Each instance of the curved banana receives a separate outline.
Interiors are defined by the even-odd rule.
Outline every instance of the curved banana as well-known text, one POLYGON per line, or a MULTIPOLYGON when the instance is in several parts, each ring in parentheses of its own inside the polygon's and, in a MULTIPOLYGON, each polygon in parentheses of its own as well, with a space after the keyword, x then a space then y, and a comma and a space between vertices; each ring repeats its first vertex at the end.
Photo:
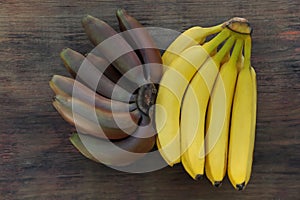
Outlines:
POLYGON ((251 38, 249 35, 245 41, 245 48, 244 53, 245 55, 244 66, 239 73, 236 85, 233 103, 231 121, 230 134, 229 141, 228 164, 228 169, 227 171, 229 179, 235 189, 239 190, 243 190, 249 181, 251 174, 254 146, 255 136, 256 114, 256 101, 257 96, 256 85, 256 77, 254 68, 251 65, 250 59, 251 55, 251 38))
POLYGON ((236 42, 231 56, 228 62, 227 62, 222 65, 211 94, 207 112, 206 123, 205 148, 206 155, 205 160, 205 171, 206 175, 213 185, 217 187, 221 185, 223 179, 226 173, 227 165, 227 154, 228 142, 230 119, 231 110, 232 102, 238 70, 237 67, 237 62, 243 46, 243 38, 238 38, 236 42))
POLYGON ((101 57, 95 55, 91 53, 90 52, 87 56, 86 54, 86 59, 92 63, 95 67, 96 68, 105 76, 111 80, 112 82, 117 83, 120 78, 122 77, 121 73, 117 70, 111 65, 109 63, 107 60, 101 57))
MULTIPOLYGON (((106 58, 118 71, 131 81, 139 86, 148 83, 145 79, 142 67, 142 64, 139 59, 135 52, 132 48, 121 35, 116 32, 113 28, 103 21, 89 15, 83 18, 82 23, 84 29, 87 35, 94 45, 97 45, 92 53, 98 56, 106 58)), ((133 91, 138 88, 132 88, 133 91)))
POLYGON ((192 27, 185 31, 176 38, 170 45, 163 54, 162 56, 163 64, 167 66, 168 66, 186 49, 190 47, 198 44, 202 44, 205 40, 207 36, 220 32, 224 27, 225 22, 221 24, 211 27, 205 28, 198 26, 192 27))
MULTIPOLYGON (((125 102, 134 101, 132 94, 121 87, 117 84, 114 83, 109 79, 100 71, 87 59, 86 60, 84 56, 77 52, 68 48, 62 51, 60 55, 66 67, 72 76, 82 82, 86 85, 92 89, 96 89, 98 93, 108 98, 112 98, 112 99, 125 102)), ((104 60, 100 60, 102 61, 95 64, 107 66, 107 62, 104 60)))
POLYGON ((91 106, 95 106, 96 108, 103 109, 108 111, 121 112, 126 112, 135 110, 137 107, 136 103, 134 103, 128 104, 123 102, 112 100, 95 93, 91 90, 79 82, 71 78, 66 77, 58 75, 54 75, 50 81, 49 84, 51 88, 57 96, 58 95, 68 97, 72 97, 80 100, 90 105, 91 106))
POLYGON ((94 65, 99 71, 103 73, 103 75, 107 77, 114 83, 118 85, 128 91, 132 91, 132 88, 136 88, 137 86, 136 84, 130 81, 125 77, 113 66, 108 64, 107 60, 104 59, 104 58, 97 56, 92 53, 89 53, 86 57, 86 59, 94 65))
POLYGON ((186 88, 189 82, 198 69, 202 66, 209 56, 210 52, 226 39, 230 36, 230 30, 224 28, 219 34, 210 41, 206 43, 202 46, 198 45, 193 46, 187 49, 175 60, 171 64, 170 68, 164 74, 161 80, 156 101, 155 118, 156 127, 158 134, 158 139, 161 146, 159 150, 162 155, 170 166, 172 166, 180 161, 181 152, 180 149, 179 119, 181 102, 186 88))
POLYGON ((207 107, 211 92, 212 89, 219 71, 220 64, 224 57, 231 49, 236 39, 233 35, 227 39, 225 43, 219 51, 211 58, 207 59, 195 75, 188 86, 183 100, 181 112, 180 123, 181 143, 182 163, 184 167, 189 174, 193 179, 197 179, 204 175, 205 155, 205 147, 204 143, 205 133, 205 119, 207 107))
POLYGON ((81 131, 87 134, 106 139, 121 139, 127 137, 131 134, 137 129, 138 123, 141 117, 140 111, 136 110, 128 113, 126 112, 113 112, 93 107, 77 99, 73 99, 72 97, 66 97, 57 95, 53 104, 54 106, 64 119, 72 125, 74 125, 81 131))
POLYGON ((161 79, 163 70, 162 65, 162 61, 159 49, 158 50, 152 38, 148 32, 135 18, 131 16, 123 9, 119 9, 116 11, 116 15, 119 22, 119 27, 122 32, 123 30, 122 35, 126 40, 133 48, 137 53, 143 63, 145 78, 155 83, 159 83, 160 79, 161 79))
MULTIPOLYGON (((155 130, 152 125, 152 123, 147 123, 150 120, 146 119, 142 119, 148 124, 144 126, 139 126, 133 134, 127 138, 122 140, 113 142, 97 138, 87 135, 78 133, 74 133, 70 138, 71 141, 76 148, 86 157, 97 162, 103 163, 107 165, 118 166, 124 166, 129 165, 133 163, 142 157, 154 147, 155 141, 155 130)), ((144 123, 143 121, 140 123, 144 123)))

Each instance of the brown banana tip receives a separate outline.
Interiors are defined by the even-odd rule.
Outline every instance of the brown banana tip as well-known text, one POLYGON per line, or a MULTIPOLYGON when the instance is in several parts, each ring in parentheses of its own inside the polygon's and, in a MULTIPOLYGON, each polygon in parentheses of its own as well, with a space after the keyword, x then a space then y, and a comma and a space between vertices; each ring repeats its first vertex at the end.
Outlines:
POLYGON ((222 181, 215 181, 214 184, 214 186, 218 188, 221 187, 222 183, 222 181))
POLYGON ((240 184, 236 184, 236 189, 239 191, 243 190, 245 187, 245 182, 244 182, 240 184))
POLYGON ((234 32, 236 32, 240 34, 251 35, 253 31, 253 30, 248 20, 244 18, 238 17, 234 17, 223 24, 223 27, 227 27, 229 29, 234 32))
POLYGON ((198 174, 195 176, 195 180, 198 180, 196 181, 201 180, 204 178, 203 174, 198 174))

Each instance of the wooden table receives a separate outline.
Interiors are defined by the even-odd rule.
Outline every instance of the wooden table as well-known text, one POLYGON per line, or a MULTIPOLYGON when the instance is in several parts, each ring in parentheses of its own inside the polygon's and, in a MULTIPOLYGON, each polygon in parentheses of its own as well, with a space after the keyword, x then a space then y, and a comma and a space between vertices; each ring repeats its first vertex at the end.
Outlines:
POLYGON ((298 199, 300 195, 300 159, 300 120, 300 2, 295 0, 283 1, 244 1, 186 1, 182 2, 169 0, 147 1, 103 1, 99 0, 89 1, 53 0, 39 1, 1 0, 0 5, 0 120, 0 200, 19 199, 258 199, 298 199), (253 38, 253 65, 257 71, 258 89, 258 104, 257 131, 252 178, 245 191, 239 192, 234 190, 226 178, 221 188, 213 188, 207 179, 197 182, 193 181, 184 171, 182 166, 168 167, 154 172, 143 174, 131 174, 120 172, 85 159, 70 143, 68 138, 74 129, 61 118, 51 105, 53 94, 48 85, 50 78, 55 74, 68 75, 59 57, 60 51, 67 46, 83 53, 89 52, 92 47, 84 33, 80 23, 81 18, 87 14, 103 19, 117 29, 117 23, 114 12, 119 7, 125 8, 146 26, 157 26, 182 31, 194 25, 208 26, 216 24, 235 16, 245 17, 250 21, 254 29, 253 38))

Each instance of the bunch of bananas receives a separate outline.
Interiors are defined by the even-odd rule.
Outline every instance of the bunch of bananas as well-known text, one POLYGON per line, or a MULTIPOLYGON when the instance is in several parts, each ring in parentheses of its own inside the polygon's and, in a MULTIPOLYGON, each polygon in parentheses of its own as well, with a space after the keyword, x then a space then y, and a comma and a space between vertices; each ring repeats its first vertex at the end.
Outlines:
POLYGON ((242 18, 235 18, 216 26, 207 28, 197 27, 190 28, 177 37, 164 53, 162 57, 163 62, 168 68, 164 73, 160 83, 156 101, 155 120, 158 134, 156 143, 162 156, 170 166, 180 162, 191 177, 197 180, 205 174, 214 186, 220 186, 227 171, 231 183, 238 190, 244 189, 250 178, 254 145, 256 117, 256 74, 250 62, 251 52, 251 28, 247 20, 242 18))
POLYGON ((132 164, 154 148, 155 142, 161 155, 170 166, 181 162, 185 169, 192 178, 196 180, 200 178, 205 174, 214 186, 220 186, 227 171, 231 183, 238 190, 244 189, 250 178, 254 145, 256 117, 256 73, 250 62, 251 56, 251 28, 247 20, 242 18, 234 18, 216 26, 205 28, 197 26, 189 29, 178 36, 170 45, 164 53, 162 57, 149 33, 136 19, 129 15, 122 9, 118 9, 116 13, 119 23, 121 34, 117 32, 105 22, 91 16, 86 16, 82 21, 83 27, 90 41, 95 45, 95 49, 86 56, 68 48, 61 52, 61 57, 67 69, 73 78, 54 75, 50 82, 50 86, 56 95, 53 102, 54 107, 67 122, 76 127, 77 132, 70 137, 71 142, 83 155, 92 160, 113 166, 126 166, 132 164))
POLYGON ((162 62, 160 52, 156 47, 152 38, 145 28, 134 18, 123 9, 118 9, 116 14, 122 33, 118 33, 105 22, 89 15, 83 18, 82 25, 90 41, 96 46, 94 50, 86 56, 68 48, 63 50, 60 55, 65 66, 73 78, 55 75, 50 82, 50 86, 56 95, 53 102, 54 107, 67 122, 76 127, 77 132, 70 137, 71 142, 83 155, 95 161, 114 166, 122 166, 131 164, 154 148, 156 132, 152 122, 153 109, 150 109, 154 103, 157 91, 157 85, 162 75, 162 62))

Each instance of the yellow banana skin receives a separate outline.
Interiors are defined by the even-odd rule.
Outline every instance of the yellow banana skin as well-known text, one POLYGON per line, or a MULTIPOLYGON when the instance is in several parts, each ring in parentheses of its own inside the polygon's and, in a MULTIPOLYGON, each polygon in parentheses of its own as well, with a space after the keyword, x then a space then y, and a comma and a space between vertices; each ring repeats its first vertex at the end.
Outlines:
POLYGON ((229 52, 235 41, 235 37, 230 37, 225 43, 217 54, 211 59, 207 59, 203 65, 195 75, 188 86, 186 93, 184 97, 181 112, 180 126, 181 126, 180 132, 181 134, 181 148, 182 158, 181 156, 182 163, 185 169, 193 179, 198 179, 204 174, 205 156, 204 135, 205 137, 205 117, 208 103, 210 96, 210 92, 212 89, 219 70, 220 64, 227 52, 229 52))
POLYGON ((243 190, 246 186, 249 181, 251 174, 254 146, 255 136, 256 114, 256 100, 257 96, 256 85, 256 77, 255 72, 250 63, 251 41, 250 35, 245 41, 245 57, 244 66, 239 73, 236 86, 233 103, 232 112, 230 134, 229 148, 228 157, 228 171, 227 171, 229 179, 235 189, 239 190, 243 190))
POLYGON ((176 38, 170 45, 164 53, 162 57, 162 58, 164 65, 169 66, 173 60, 175 60, 179 55, 181 53, 186 49, 192 46, 203 43, 205 40, 207 36, 220 32, 223 28, 223 24, 207 28, 205 28, 198 26, 192 27, 185 31, 176 38))
POLYGON ((172 62, 170 68, 164 74, 161 80, 156 101, 155 118, 156 127, 158 135, 158 140, 161 147, 159 150, 162 156, 170 166, 172 166, 180 161, 181 152, 180 147, 180 134, 179 123, 181 102, 186 88, 195 73, 202 65, 209 56, 210 52, 214 49, 230 35, 230 31, 228 29, 224 29, 220 33, 209 42, 202 46, 198 45, 193 46, 183 51, 181 55, 172 62))
POLYGON ((219 187, 226 173, 227 165, 227 154, 228 142, 230 119, 231 109, 233 96, 235 88, 236 81, 238 70, 237 66, 237 62, 243 46, 243 39, 237 39, 233 52, 228 62, 227 62, 222 65, 215 84, 212 92, 208 107, 206 121, 205 152, 206 150, 205 165, 205 173, 208 178, 214 186, 219 187))

